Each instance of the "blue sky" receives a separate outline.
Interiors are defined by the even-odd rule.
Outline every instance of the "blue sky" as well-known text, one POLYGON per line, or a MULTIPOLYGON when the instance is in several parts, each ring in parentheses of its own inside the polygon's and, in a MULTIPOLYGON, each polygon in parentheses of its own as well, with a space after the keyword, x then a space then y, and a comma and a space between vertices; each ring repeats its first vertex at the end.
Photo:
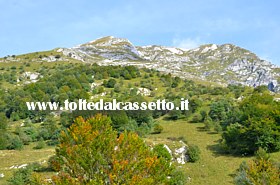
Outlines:
POLYGON ((118 37, 128 38, 134 45, 152 45, 152 44, 190 48, 196 47, 201 44, 213 43, 218 44, 231 43, 250 50, 262 58, 280 66, 280 1, 274 0, 194 0, 93 0, 0 0, 0 5, 1 9, 0 14, 0 56, 25 53, 52 49, 56 47, 70 47, 93 40, 100 37, 111 35, 118 37))

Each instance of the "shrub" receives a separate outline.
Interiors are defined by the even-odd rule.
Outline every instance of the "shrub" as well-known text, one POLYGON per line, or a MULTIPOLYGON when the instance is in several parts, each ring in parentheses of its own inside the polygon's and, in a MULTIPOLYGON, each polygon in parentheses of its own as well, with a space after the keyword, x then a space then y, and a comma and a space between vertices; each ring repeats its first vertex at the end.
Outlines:
POLYGON ((118 92, 117 93, 121 92, 121 85, 119 84, 115 84, 114 87, 114 92, 118 92))
POLYGON ((203 123, 208 116, 208 114, 206 110, 201 110, 200 113, 201 117, 201 121, 203 121, 203 123))
POLYGON ((178 120, 179 119, 181 115, 181 111, 179 110, 174 109, 170 111, 169 114, 169 119, 174 120, 178 120))
POLYGON ((58 131, 57 129, 51 137, 49 141, 47 141, 47 145, 52 146, 59 144, 59 143, 58 139, 61 131, 59 128, 58 131))
POLYGON ((202 117, 200 113, 195 113, 193 116, 192 120, 190 121, 193 123, 198 123, 202 121, 202 117))
POLYGON ((51 170, 56 172, 60 170, 59 166, 63 165, 62 164, 58 159, 58 157, 54 155, 55 156, 51 156, 48 161, 48 168, 51 170))
POLYGON ((105 84, 104 82, 104 86, 108 88, 114 88, 115 84, 116 84, 116 80, 114 79, 109 79, 105 84))
POLYGON ((12 112, 11 116, 10 114, 10 119, 13 121, 18 121, 20 118, 18 113, 16 112, 12 112))
POLYGON ((0 115, 0 129, 6 130, 4 129, 6 129, 8 125, 8 121, 4 113, 1 112, 0 115))
POLYGON ((1 131, 0 129, 0 150, 2 150, 6 149, 9 142, 8 140, 6 131, 1 131))
POLYGON ((155 145, 153 149, 153 150, 157 155, 158 157, 162 157, 169 161, 173 158, 172 157, 168 151, 164 146, 163 144, 157 144, 159 145, 155 145))
POLYGON ((236 185, 245 184, 267 184, 276 185, 280 184, 280 175, 279 173, 280 169, 279 165, 277 165, 271 160, 269 155, 262 149, 259 149, 256 154, 256 158, 247 162, 244 161, 240 166, 237 172, 235 179, 235 183, 236 185))
POLYGON ((42 137, 41 137, 37 144, 34 148, 35 149, 41 149, 45 147, 45 143, 42 137))
POLYGON ((99 114, 87 120, 80 117, 76 119, 75 123, 70 126, 70 128, 60 134, 60 143, 56 150, 56 154, 59 164, 60 173, 52 178, 54 184, 65 184, 65 179, 68 182, 76 182, 76 184, 102 184, 106 181, 110 184, 167 184, 167 176, 173 171, 173 167, 163 158, 157 158, 157 157, 137 134, 125 132, 118 135, 111 126, 111 122, 109 118, 99 114))
POLYGON ((21 150, 23 147, 23 143, 19 137, 18 135, 8 135, 8 142, 7 149, 11 150, 15 149, 16 150, 21 150))
POLYGON ((44 138, 42 139, 46 140, 50 139, 51 135, 50 134, 46 128, 40 128, 39 133, 37 137, 39 138, 37 139, 44 138))
POLYGON ((34 185, 37 184, 33 181, 35 180, 33 177, 33 172, 38 170, 40 167, 41 166, 37 163, 32 163, 34 164, 30 164, 24 168, 22 168, 14 172, 12 177, 8 180, 9 183, 13 185, 34 185))
POLYGON ((179 170, 174 170, 172 174, 171 175, 170 182, 169 180, 169 185, 185 185, 186 183, 186 178, 183 172, 179 170))
POLYGON ((187 150, 186 154, 189 158, 190 163, 191 162, 195 162, 199 160, 200 158, 200 150, 198 146, 194 145, 190 145, 187 150))
POLYGON ((128 122, 121 125, 118 130, 120 132, 122 132, 126 130, 127 131, 133 131, 133 132, 137 130, 138 124, 135 120, 130 118, 129 120, 128 118, 128 122))
POLYGON ((208 116, 207 115, 204 121, 205 129, 205 130, 210 131, 213 127, 214 125, 212 119, 208 116))
POLYGON ((38 138, 41 138, 39 137, 38 136, 38 132, 36 128, 31 125, 30 127, 26 127, 24 128, 24 132, 29 136, 31 137, 32 141, 37 141, 38 138))
POLYGON ((31 180, 32 172, 33 172, 32 168, 26 167, 27 168, 22 168, 14 172, 12 177, 8 180, 12 185, 24 185, 29 184, 31 183, 30 178, 31 180))
POLYGON ((23 143, 25 145, 29 145, 30 142, 32 142, 32 138, 25 133, 26 132, 20 131, 19 135, 20 139, 23 143))
POLYGON ((56 60, 57 59, 61 58, 61 55, 57 54, 58 55, 55 55, 56 60))
POLYGON ((163 131, 163 127, 159 124, 155 124, 153 132, 153 134, 159 134, 163 131))
POLYGON ((219 122, 215 122, 214 125, 214 129, 217 133, 221 133, 223 129, 222 128, 222 127, 219 122))

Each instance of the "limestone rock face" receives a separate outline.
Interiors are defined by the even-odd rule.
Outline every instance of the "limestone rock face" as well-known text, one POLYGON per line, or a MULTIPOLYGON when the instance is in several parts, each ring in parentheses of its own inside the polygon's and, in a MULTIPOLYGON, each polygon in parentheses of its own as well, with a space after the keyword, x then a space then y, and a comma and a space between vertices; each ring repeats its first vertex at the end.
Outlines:
POLYGON ((57 51, 68 57, 85 62, 96 63, 100 65, 135 65, 141 67, 151 68, 185 78, 193 78, 215 82, 226 85, 229 84, 241 84, 254 87, 261 85, 266 85, 272 91, 279 91, 280 71, 279 67, 261 59, 253 53, 247 50, 231 44, 225 44, 221 45, 211 44, 203 45, 197 48, 188 50, 181 48, 174 48, 154 45, 150 46, 134 46, 129 40, 110 36, 102 38, 71 48, 60 48, 57 51))

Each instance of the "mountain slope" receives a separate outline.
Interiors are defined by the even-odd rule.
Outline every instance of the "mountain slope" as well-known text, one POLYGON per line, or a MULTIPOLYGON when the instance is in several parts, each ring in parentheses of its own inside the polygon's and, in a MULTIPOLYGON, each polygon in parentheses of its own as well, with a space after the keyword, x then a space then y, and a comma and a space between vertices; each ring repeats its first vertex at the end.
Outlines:
POLYGON ((182 78, 195 79, 219 83, 223 85, 232 84, 241 84, 249 86, 253 86, 266 85, 271 91, 280 92, 280 68, 267 61, 261 59, 253 53, 247 50, 231 44, 225 44, 221 45, 211 44, 203 45, 197 48, 188 50, 180 48, 173 48, 155 45, 149 46, 134 46, 128 39, 118 38, 108 36, 71 48, 61 48, 45 52, 39 52, 23 55, 16 57, 6 57, 0 61, 8 62, 9 61, 15 62, 21 60, 44 62, 67 61, 77 61, 91 63, 96 63, 100 65, 132 65, 154 69, 167 73, 182 77, 182 78))
POLYGON ((154 45, 150 46, 134 46, 128 39, 115 38, 111 36, 95 40, 91 42, 71 48, 62 48, 57 50, 67 56, 86 62, 95 62, 101 65, 138 65, 136 66, 151 68, 187 78, 196 78, 209 81, 216 82, 223 84, 235 84, 240 83, 244 85, 252 86, 267 85, 271 91, 279 91, 280 68, 267 61, 261 59, 252 52, 231 44, 217 45, 213 44, 203 45, 197 48, 189 50, 178 48, 172 48, 154 45))

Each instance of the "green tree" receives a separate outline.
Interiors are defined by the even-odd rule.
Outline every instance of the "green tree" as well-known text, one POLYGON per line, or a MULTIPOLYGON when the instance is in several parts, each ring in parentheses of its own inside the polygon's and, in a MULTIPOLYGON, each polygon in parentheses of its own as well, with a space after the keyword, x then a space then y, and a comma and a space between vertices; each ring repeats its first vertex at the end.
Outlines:
POLYGON ((279 117, 280 113, 279 108, 279 103, 273 101, 273 97, 267 93, 259 93, 255 92, 253 95, 243 100, 240 105, 240 109, 242 113, 240 117, 240 121, 234 124, 229 125, 226 130, 223 134, 223 138, 226 144, 230 151, 234 153, 245 154, 252 154, 257 151, 260 146, 269 152, 278 151, 280 150, 280 138, 279 117))
POLYGON ((116 80, 111 78, 111 80, 110 78, 106 84, 104 84, 105 87, 110 88, 114 88, 115 84, 116 84, 116 80))

